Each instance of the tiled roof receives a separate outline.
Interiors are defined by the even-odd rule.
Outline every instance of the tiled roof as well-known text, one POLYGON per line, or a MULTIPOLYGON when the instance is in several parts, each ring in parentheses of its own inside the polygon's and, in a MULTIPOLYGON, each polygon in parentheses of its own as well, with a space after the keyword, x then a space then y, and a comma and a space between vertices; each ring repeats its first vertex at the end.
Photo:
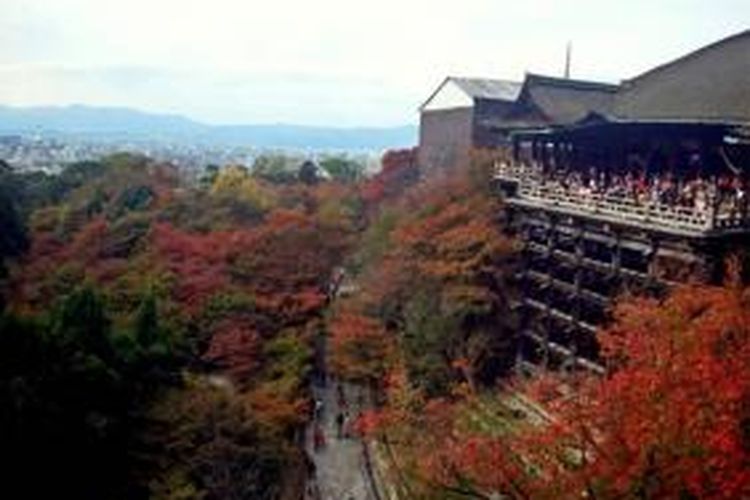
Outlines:
POLYGON ((750 29, 692 52, 678 59, 653 69, 635 78, 625 81, 615 100, 613 114, 617 119, 640 121, 689 121, 750 123, 750 29))
POLYGON ((474 98, 510 101, 515 101, 518 97, 522 87, 522 83, 507 80, 503 80, 480 78, 450 77, 448 79, 456 83, 465 93, 474 98))

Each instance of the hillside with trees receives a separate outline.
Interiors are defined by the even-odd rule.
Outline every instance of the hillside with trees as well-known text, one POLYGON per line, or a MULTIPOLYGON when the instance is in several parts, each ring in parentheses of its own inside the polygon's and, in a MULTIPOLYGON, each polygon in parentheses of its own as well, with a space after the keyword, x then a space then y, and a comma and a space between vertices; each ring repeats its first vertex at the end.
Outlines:
POLYGON ((750 425, 748 289, 743 285, 739 256, 727 261, 729 279, 723 286, 681 285, 664 297, 622 296, 611 314, 611 321, 597 333, 607 371, 606 376, 584 371, 539 374, 535 378, 518 377, 514 370, 517 337, 514 274, 518 264, 518 244, 503 234, 498 219, 503 209, 488 188, 480 154, 472 170, 427 178, 394 201, 382 204, 364 234, 354 260, 356 292, 338 301, 329 320, 332 366, 343 376, 368 384, 379 405, 359 419, 359 428, 385 465, 386 474, 400 498, 744 498, 750 494, 750 425))
POLYGON ((399 498, 742 498, 750 495, 750 306, 736 263, 729 262, 731 280, 722 287, 687 285, 662 298, 623 297, 598 336, 610 372, 604 376, 581 372, 517 379, 514 369, 518 340, 514 276, 518 265, 518 243, 501 230, 502 203, 487 185, 488 161, 479 161, 469 171, 420 176, 412 149, 385 153, 381 172, 368 178, 346 159, 326 159, 331 180, 318 179, 313 171, 295 176, 269 158, 255 171, 234 165, 209 168, 199 182, 190 182, 174 167, 129 153, 69 166, 58 175, 14 173, 0 163, 0 445, 9 491, 22 491, 26 497, 121 498, 300 498, 311 475, 304 448, 305 428, 315 416, 309 382, 321 370, 319 344, 327 343, 325 364, 336 378, 366 389, 371 405, 354 423, 385 479, 399 498))
POLYGON ((200 186, 187 185, 173 166, 157 164, 144 157, 122 154, 97 162, 70 165, 60 176, 4 173, 1 197, 5 312, 0 323, 2 450, 10 481, 32 496, 65 493, 77 498, 291 498, 304 484, 304 459, 298 441, 308 413, 309 400, 306 388, 314 338, 320 332, 330 276, 352 244, 362 222, 361 200, 353 183, 306 184, 296 180, 274 185, 238 166, 222 168, 200 186))

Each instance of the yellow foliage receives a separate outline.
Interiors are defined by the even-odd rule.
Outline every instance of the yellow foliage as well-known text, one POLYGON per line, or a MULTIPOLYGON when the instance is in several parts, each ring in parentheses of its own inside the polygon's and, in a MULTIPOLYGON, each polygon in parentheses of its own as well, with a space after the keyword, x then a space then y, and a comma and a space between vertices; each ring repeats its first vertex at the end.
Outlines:
POLYGON ((238 200, 249 204, 261 210, 269 210, 274 204, 274 198, 271 192, 249 174, 247 170, 240 166, 228 166, 221 170, 212 184, 210 192, 214 196, 238 200))
POLYGON ((325 227, 332 228, 336 228, 344 230, 351 230, 353 227, 354 211, 339 199, 331 199, 323 201, 318 210, 318 221, 325 227))

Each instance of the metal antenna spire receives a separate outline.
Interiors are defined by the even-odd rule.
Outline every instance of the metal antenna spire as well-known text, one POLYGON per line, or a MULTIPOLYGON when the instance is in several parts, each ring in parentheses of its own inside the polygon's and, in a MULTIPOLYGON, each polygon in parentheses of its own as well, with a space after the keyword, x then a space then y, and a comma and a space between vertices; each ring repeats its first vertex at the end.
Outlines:
POLYGON ((570 41, 568 41, 566 47, 566 55, 565 66, 564 77, 567 79, 571 78, 570 77, 570 71, 571 59, 572 45, 570 41))

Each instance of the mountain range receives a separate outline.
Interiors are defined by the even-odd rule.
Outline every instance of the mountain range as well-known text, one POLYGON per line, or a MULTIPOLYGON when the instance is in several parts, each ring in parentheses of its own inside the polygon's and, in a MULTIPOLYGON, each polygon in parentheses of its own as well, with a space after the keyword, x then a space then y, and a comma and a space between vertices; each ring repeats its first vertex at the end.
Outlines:
POLYGON ((24 107, 0 106, 0 134, 25 134, 38 133, 49 135, 73 136, 92 140, 160 140, 222 145, 242 145, 260 147, 326 149, 330 148, 379 150, 389 148, 408 147, 416 144, 417 136, 416 126, 410 125, 391 127, 327 127, 284 124, 208 125, 180 115, 151 113, 123 107, 103 107, 80 105, 64 106, 24 107))

